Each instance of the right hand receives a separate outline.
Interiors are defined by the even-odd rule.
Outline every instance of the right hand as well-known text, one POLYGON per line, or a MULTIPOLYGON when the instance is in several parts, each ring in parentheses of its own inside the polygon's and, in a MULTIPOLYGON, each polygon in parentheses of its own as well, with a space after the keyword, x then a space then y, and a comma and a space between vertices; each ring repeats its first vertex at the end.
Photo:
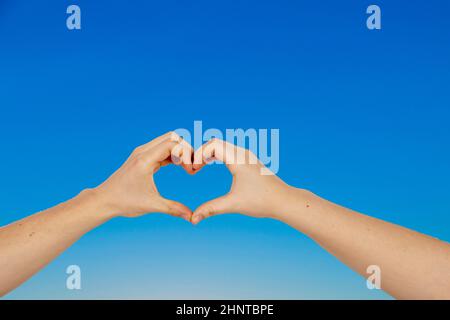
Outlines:
POLYGON ((287 194, 292 192, 292 188, 286 184, 274 174, 267 174, 268 170, 257 158, 254 154, 249 151, 218 139, 212 139, 200 148, 194 154, 194 160, 193 169, 197 171, 207 164, 214 160, 218 160, 225 163, 233 177, 233 181, 230 191, 225 195, 207 202, 203 204, 195 210, 192 219, 192 223, 196 224, 206 218, 219 214, 236 212, 255 217, 270 217, 275 218, 283 203, 287 194))

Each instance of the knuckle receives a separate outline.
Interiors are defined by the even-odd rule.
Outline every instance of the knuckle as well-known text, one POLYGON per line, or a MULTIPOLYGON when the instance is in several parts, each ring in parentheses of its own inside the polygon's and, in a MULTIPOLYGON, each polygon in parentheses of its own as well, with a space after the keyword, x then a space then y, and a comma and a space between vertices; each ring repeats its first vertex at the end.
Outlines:
POLYGON ((214 215, 215 211, 214 207, 211 205, 206 205, 205 207, 205 211, 204 211, 203 215, 205 218, 212 217, 210 216, 214 215))
POLYGON ((135 148, 132 153, 135 154, 139 154, 141 151, 142 153, 143 147, 144 146, 139 146, 135 148))
POLYGON ((183 149, 181 145, 175 142, 172 142, 173 146, 170 151, 171 151, 171 154, 178 155, 182 150, 183 149))
POLYGON ((166 212, 171 215, 177 216, 180 215, 179 210, 177 210, 177 206, 173 203, 169 202, 170 203, 166 203, 166 212))
POLYGON ((180 137, 176 132, 172 131, 171 130, 168 134, 171 141, 175 141, 176 142, 180 141, 180 137))
POLYGON ((141 155, 137 155, 134 159, 133 164, 137 167, 142 167, 146 166, 146 162, 145 158, 141 155))
POLYGON ((193 148, 188 142, 183 139, 181 142, 181 144, 185 150, 190 151, 194 150, 193 149, 193 148))
POLYGON ((164 203, 163 206, 165 212, 169 214, 173 214, 173 206, 169 203, 164 203))

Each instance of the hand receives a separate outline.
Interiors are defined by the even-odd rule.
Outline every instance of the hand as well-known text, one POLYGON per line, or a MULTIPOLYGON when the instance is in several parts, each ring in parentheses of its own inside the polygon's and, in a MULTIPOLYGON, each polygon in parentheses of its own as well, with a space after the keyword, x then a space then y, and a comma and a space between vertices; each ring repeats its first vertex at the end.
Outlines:
POLYGON ((193 169, 197 171, 207 164, 214 160, 224 161, 233 177, 232 185, 228 194, 205 203, 196 209, 192 217, 192 223, 196 224, 208 217, 225 213, 236 212, 255 217, 275 217, 283 202, 287 194, 291 193, 293 189, 276 176, 272 174, 267 174, 268 170, 257 158, 254 154, 247 150, 217 139, 213 139, 200 148, 194 153, 194 160, 193 169))
POLYGON ((192 147, 183 140, 176 133, 170 132, 159 137, 144 145, 137 147, 123 165, 107 180, 95 189, 95 193, 100 196, 104 203, 110 208, 114 215, 130 217, 136 217, 151 212, 161 212, 180 217, 190 221, 193 212, 187 207, 181 203, 163 198, 159 193, 154 181, 153 176, 161 167, 173 163, 177 165, 182 165, 185 170, 189 173, 193 173, 191 161, 193 151, 192 147))

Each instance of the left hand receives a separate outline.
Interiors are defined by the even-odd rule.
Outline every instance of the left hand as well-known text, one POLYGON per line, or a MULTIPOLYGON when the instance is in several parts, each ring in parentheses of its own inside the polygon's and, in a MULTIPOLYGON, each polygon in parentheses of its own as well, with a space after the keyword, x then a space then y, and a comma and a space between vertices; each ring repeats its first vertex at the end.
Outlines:
POLYGON ((153 176, 161 167, 173 163, 182 166, 189 173, 193 172, 191 163, 191 159, 193 151, 192 147, 173 132, 169 132, 143 145, 137 147, 123 165, 109 178, 103 183, 95 189, 95 193, 99 196, 115 216, 136 217, 152 212, 160 212, 183 218, 190 222, 192 211, 184 205, 176 201, 166 199, 160 195, 154 181, 153 176))

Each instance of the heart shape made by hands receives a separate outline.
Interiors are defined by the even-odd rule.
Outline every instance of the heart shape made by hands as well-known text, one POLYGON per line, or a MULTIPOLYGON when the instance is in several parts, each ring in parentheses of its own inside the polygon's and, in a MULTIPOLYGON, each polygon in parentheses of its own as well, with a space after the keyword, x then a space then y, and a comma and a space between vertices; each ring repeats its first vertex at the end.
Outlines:
POLYGON ((268 200, 274 197, 278 193, 272 191, 288 186, 269 171, 258 159, 254 154, 247 150, 218 139, 212 139, 195 151, 193 150, 192 146, 183 140, 176 137, 174 139, 179 142, 171 151, 170 163, 182 166, 187 173, 191 174, 195 174, 208 164, 218 161, 225 164, 232 175, 233 179, 231 187, 228 193, 224 195, 206 202, 201 205, 194 211, 189 220, 195 224, 208 217, 215 215, 224 213, 237 212, 252 216, 270 216, 273 209, 266 205, 268 200))
POLYGON ((282 203, 280 196, 288 186, 274 174, 267 174, 268 170, 252 152, 219 139, 212 139, 195 151, 192 146, 175 134, 170 132, 135 149, 125 163, 109 178, 96 189, 114 214, 129 217, 136 217, 151 212, 161 212, 183 218, 195 224, 208 217, 219 214, 235 212, 256 217, 268 217, 278 210, 276 203, 282 203), (194 212, 186 206, 179 202, 161 197, 154 180, 154 173, 164 166, 171 164, 180 165, 190 174, 194 174, 198 172, 206 165, 216 160, 225 164, 233 177, 231 188, 227 194, 203 203, 194 212))

